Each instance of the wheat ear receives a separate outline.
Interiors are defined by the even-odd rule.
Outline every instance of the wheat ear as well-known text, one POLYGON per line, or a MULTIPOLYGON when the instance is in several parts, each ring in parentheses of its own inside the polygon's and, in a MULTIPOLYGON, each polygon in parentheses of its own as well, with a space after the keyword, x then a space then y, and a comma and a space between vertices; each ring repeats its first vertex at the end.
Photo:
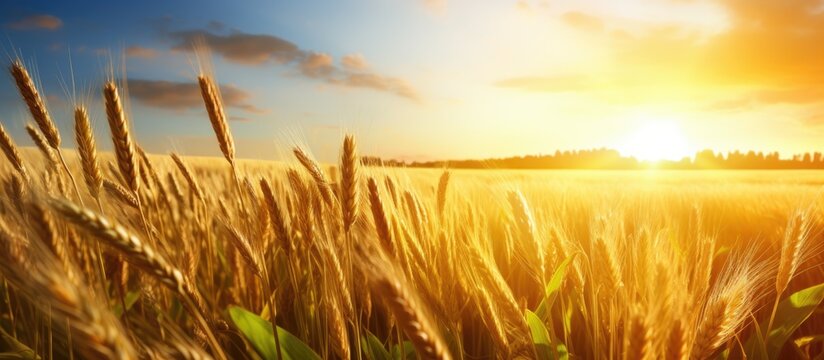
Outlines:
POLYGON ((34 120, 47 139, 50 146, 55 149, 59 149, 61 141, 60 135, 47 110, 45 103, 37 90, 33 81, 24 65, 20 60, 16 60, 11 64, 10 71, 15 81, 17 87, 34 120))
POLYGON ((80 157, 83 170, 84 178, 88 190, 94 199, 98 199, 103 180, 97 159, 96 143, 89 119, 88 113, 85 107, 81 106, 77 106, 74 113, 75 125, 75 134, 78 151, 80 157))
POLYGON ((59 160, 56 154, 52 148, 48 145, 47 141, 40 131, 33 125, 29 123, 26 126, 26 130, 32 140, 46 159, 51 166, 55 167, 59 166, 59 160))
MULTIPOLYGON (((85 358, 94 359, 129 360, 138 359, 137 352, 119 325, 116 317, 108 310, 109 306, 90 294, 86 285, 77 283, 75 279, 71 278, 50 254, 35 247, 31 256, 22 257, 18 254, 0 251, 0 273, 26 295, 39 310, 54 320, 65 322, 68 328, 69 343, 85 358)), ((7 242, 4 236, 0 236, 0 241, 7 242)))
POLYGON ((274 231, 276 238, 280 241, 285 252, 286 257, 289 258, 294 250, 294 246, 291 241, 284 217, 280 207, 269 184, 265 179, 261 178, 259 182, 267 208, 268 216, 274 231))
POLYGON ((650 329, 644 317, 640 314, 632 314, 628 324, 628 328, 625 335, 626 339, 625 348, 624 359, 629 360, 642 360, 650 358, 650 329))
POLYGON ((203 193, 200 187, 193 174, 186 163, 175 153, 173 153, 170 155, 176 165, 184 176, 188 183, 198 200, 204 201, 203 193))
POLYGON ((359 168, 356 144, 354 137, 348 134, 344 140, 341 158, 341 207, 344 226, 344 231, 348 233, 357 216, 358 200, 358 172, 359 168))
POLYGON ((0 147, 11 164, 27 182, 30 180, 27 170, 23 163, 17 146, 7 132, 2 124, 0 124, 0 147))
POLYGON ((79 202, 83 202, 80 192, 73 175, 70 171, 60 148, 61 138, 58 130, 55 124, 52 120, 49 114, 46 106, 32 79, 27 70, 21 61, 15 60, 11 66, 10 71, 14 79, 18 89, 34 120, 44 135, 48 143, 56 153, 59 160, 62 166, 72 183, 79 202))
POLYGON ((201 74, 198 79, 202 97, 212 126, 218 140, 221 151, 228 162, 233 165, 235 160, 235 151, 234 142, 228 125, 219 90, 215 85, 211 78, 201 74))
POLYGON ((712 296, 702 314, 701 320, 698 325, 691 353, 691 359, 703 359, 708 358, 722 345, 735 335, 748 312, 751 307, 750 291, 747 286, 752 285, 745 281, 745 277, 725 286, 724 292, 716 296, 712 296))
POLYGON ((110 181, 106 179, 103 179, 102 185, 110 195, 125 204, 135 209, 139 208, 139 204, 137 198, 134 196, 126 189, 114 182, 110 181))
POLYGON ((260 259, 258 258, 256 250, 254 251, 249 241, 232 225, 225 221, 220 221, 229 234, 229 240, 241 257, 244 262, 253 272, 257 276, 263 278, 263 271, 260 259))
POLYGON ((166 286, 177 293, 181 298, 187 302, 193 315, 200 324, 201 330, 206 333, 213 351, 221 359, 226 359, 220 346, 206 321, 206 311, 203 300, 194 286, 185 277, 179 269, 171 265, 166 259, 147 244, 121 226, 112 223, 105 218, 88 209, 82 208, 64 200, 50 199, 51 206, 67 220, 85 229, 111 247, 123 253, 125 259, 153 276, 166 286))
POLYGON ((439 180, 437 192, 437 204, 438 214, 442 219, 446 200, 446 192, 450 177, 450 171, 444 171, 441 176, 439 180))
POLYGON ((384 300, 391 313, 395 316, 399 327, 411 341, 420 357, 427 359, 436 359, 447 360, 451 359, 444 342, 418 300, 410 293, 407 287, 397 276, 383 270, 372 269, 370 281, 373 291, 384 300))
POLYGON ((135 152, 133 140, 130 132, 120 96, 117 88, 114 82, 111 81, 106 83, 103 90, 108 123, 109 123, 113 145, 119 171, 129 190, 136 194, 139 189, 139 170, 135 156, 135 152))
POLYGON ((294 148, 293 152, 295 156, 301 164, 307 171, 315 182, 318 189, 324 201, 328 206, 332 207, 332 192, 327 179, 320 167, 315 161, 310 158, 308 154, 299 148, 294 148))
POLYGON ((369 178, 367 185, 369 194, 370 205, 375 225, 377 236, 380 241, 382 246, 387 253, 392 256, 397 256, 399 254, 393 241, 392 242, 391 234, 386 216, 380 197, 377 184, 373 178, 369 178))

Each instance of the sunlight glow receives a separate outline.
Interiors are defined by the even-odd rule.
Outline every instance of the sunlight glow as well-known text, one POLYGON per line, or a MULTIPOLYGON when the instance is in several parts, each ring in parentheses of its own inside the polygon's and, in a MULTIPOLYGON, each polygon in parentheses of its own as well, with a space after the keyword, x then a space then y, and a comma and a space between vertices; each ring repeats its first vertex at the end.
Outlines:
POLYGON ((690 155, 690 148, 681 128, 677 122, 668 120, 654 120, 644 122, 640 127, 630 134, 623 144, 618 148, 622 155, 634 157, 639 160, 644 161, 679 160, 690 155))

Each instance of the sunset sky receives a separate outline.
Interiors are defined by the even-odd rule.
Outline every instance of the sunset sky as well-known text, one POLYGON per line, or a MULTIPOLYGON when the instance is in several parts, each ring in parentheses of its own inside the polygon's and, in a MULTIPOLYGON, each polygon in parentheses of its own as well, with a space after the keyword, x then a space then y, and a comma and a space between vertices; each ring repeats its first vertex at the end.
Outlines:
MULTIPOLYGON (((0 4, 0 48, 7 62, 19 55, 36 74, 68 147, 73 146, 69 113, 73 98, 90 100, 100 144, 110 146, 99 101, 101 84, 113 66, 119 78, 125 69, 131 101, 131 118, 139 142, 152 153, 174 150, 193 155, 215 155, 220 153, 194 83, 198 68, 191 44, 200 38, 209 46, 215 75, 222 87, 239 156, 274 159, 295 142, 307 145, 323 160, 332 160, 343 132, 356 133, 363 153, 409 160, 497 157, 524 154, 551 153, 558 149, 609 147, 633 153, 638 141, 664 133, 657 143, 665 157, 678 157, 705 148, 794 152, 824 150, 824 3, 810 0, 653 0, 503 1, 451 0, 241 1, 83 1, 57 2, 6 0, 0 4)), ((28 144, 23 126, 29 119, 9 76, 0 77, 0 119, 21 144, 28 144)))

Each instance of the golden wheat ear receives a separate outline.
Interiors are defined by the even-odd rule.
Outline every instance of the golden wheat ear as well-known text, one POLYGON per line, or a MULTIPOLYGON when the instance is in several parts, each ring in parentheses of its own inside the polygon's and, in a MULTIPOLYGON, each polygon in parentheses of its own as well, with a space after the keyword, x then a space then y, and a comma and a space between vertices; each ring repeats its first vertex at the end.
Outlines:
POLYGON ((293 149, 294 155, 301 164, 304 167, 315 182, 323 200, 327 205, 331 207, 333 202, 332 191, 328 180, 318 164, 302 149, 297 147, 293 149))
POLYGON ((30 181, 29 175, 22 161, 20 153, 18 148, 2 124, 0 124, 0 147, 11 164, 13 168, 19 172, 26 182, 30 181))
POLYGON ((385 251, 392 256, 397 256, 399 253, 392 239, 390 230, 387 219, 378 189, 377 183, 373 178, 369 178, 367 184, 371 211, 373 216, 376 232, 378 238, 385 251))
POLYGON ((126 189, 116 183, 103 178, 103 188, 106 189, 107 193, 124 204, 136 209, 140 208, 137 198, 133 195, 126 189))
POLYGON ((11 64, 10 71, 17 87, 33 118, 52 148, 57 149, 60 147, 61 139, 58 131, 47 110, 46 106, 31 77, 28 71, 20 60, 16 60, 11 64))
POLYGON ((78 199, 81 203, 83 201, 73 175, 70 170, 60 149, 61 139, 58 129, 52 120, 47 110, 46 106, 31 77, 21 61, 16 59, 10 67, 10 71, 18 89, 24 101, 29 109, 33 119, 40 129, 49 145, 56 153, 56 155, 65 171, 71 181, 78 199))
POLYGON ((395 317, 399 326, 410 340, 422 358, 431 359, 452 360, 444 341, 419 301, 413 296, 408 287, 398 278, 394 276, 378 276, 370 279, 371 287, 374 293, 384 301, 389 310, 395 317))
POLYGON ((173 291, 187 304, 190 311, 200 325, 200 330, 205 333, 213 350, 221 359, 225 359, 222 349, 218 343, 207 320, 209 313, 205 302, 194 284, 184 276, 182 271, 168 262, 164 256, 157 252, 148 244, 121 226, 113 223, 104 217, 90 210, 60 199, 49 199, 50 206, 66 220, 84 229, 111 247, 122 253, 126 261, 145 271, 173 291))
POLYGON ((17 293, 30 299, 30 303, 56 324, 64 324, 65 330, 59 328, 51 334, 65 336, 68 344, 84 358, 125 360, 138 359, 137 352, 116 317, 105 302, 89 291, 90 286, 77 277, 70 275, 77 273, 76 269, 67 272, 64 264, 53 255, 46 245, 37 241, 25 242, 2 221, 0 221, 0 250, 9 250, 0 252, 0 272, 6 281, 13 285, 17 293))
POLYGON ((341 208, 344 226, 344 231, 348 233, 356 219, 358 210, 359 192, 358 180, 359 170, 359 162, 357 154, 357 146, 353 135, 347 135, 344 140, 341 156, 341 181, 340 186, 341 208))
POLYGON ((235 161, 235 150, 234 143, 224 110, 219 90, 212 78, 201 74, 198 79, 202 97, 212 126, 218 140, 221 151, 228 162, 233 166, 235 161))
POLYGON ((97 155, 96 144, 94 135, 86 108, 83 106, 77 106, 74 113, 75 125, 75 137, 83 171, 85 183, 89 192, 93 198, 98 199, 100 190, 103 183, 103 179, 97 159, 97 155))
POLYGON ((439 180, 437 191, 437 204, 438 214, 440 218, 443 218, 443 214, 446 201, 446 197, 447 187, 449 182, 450 176, 450 171, 445 170, 442 174, 439 180))
POLYGON ((33 125, 29 123, 26 126, 26 130, 32 140, 46 159, 49 165, 53 168, 59 166, 59 160, 54 150, 48 145, 47 141, 40 131, 33 125))
POLYGON ((194 193, 198 200, 205 201, 203 193, 200 186, 189 167, 180 156, 173 152, 170 156, 180 171, 184 176, 191 189, 194 193))
POLYGON ((136 161, 134 145, 118 90, 114 82, 110 81, 105 84, 103 89, 104 99, 107 117, 111 133, 111 137, 114 147, 114 151, 119 171, 129 190, 136 194, 139 189, 139 185, 138 166, 136 161))
POLYGON ((365 276, 372 293, 378 298, 382 299, 388 310, 395 318, 398 326, 412 343, 420 357, 426 359, 434 359, 451 360, 452 358, 440 331, 431 317, 431 312, 420 299, 416 292, 410 287, 401 271, 387 258, 366 243, 355 243, 354 248, 354 253, 365 276))
POLYGON ((280 206, 275 198, 274 193, 269 184, 265 179, 261 178, 259 181, 261 190, 262 191, 267 208, 269 220, 273 228, 276 238, 281 244, 287 258, 291 256, 295 248, 289 235, 289 231, 287 227, 285 218, 280 206))

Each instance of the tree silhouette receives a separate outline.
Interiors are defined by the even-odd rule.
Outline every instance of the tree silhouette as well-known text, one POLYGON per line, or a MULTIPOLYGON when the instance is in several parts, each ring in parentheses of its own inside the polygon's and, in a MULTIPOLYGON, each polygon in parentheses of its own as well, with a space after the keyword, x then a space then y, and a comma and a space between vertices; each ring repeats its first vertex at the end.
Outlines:
POLYGON ((441 167, 476 169, 591 169, 618 170, 657 169, 679 170, 748 169, 824 169, 824 157, 821 152, 795 154, 788 158, 782 158, 778 152, 767 153, 752 151, 742 152, 738 150, 722 153, 707 149, 699 151, 693 156, 676 161, 669 160, 655 161, 640 161, 632 157, 623 156, 616 150, 602 148, 583 150, 557 150, 551 155, 533 155, 477 160, 454 160, 419 162, 410 162, 382 159, 374 156, 362 157, 363 165, 375 166, 424 167, 443 168, 441 167))

